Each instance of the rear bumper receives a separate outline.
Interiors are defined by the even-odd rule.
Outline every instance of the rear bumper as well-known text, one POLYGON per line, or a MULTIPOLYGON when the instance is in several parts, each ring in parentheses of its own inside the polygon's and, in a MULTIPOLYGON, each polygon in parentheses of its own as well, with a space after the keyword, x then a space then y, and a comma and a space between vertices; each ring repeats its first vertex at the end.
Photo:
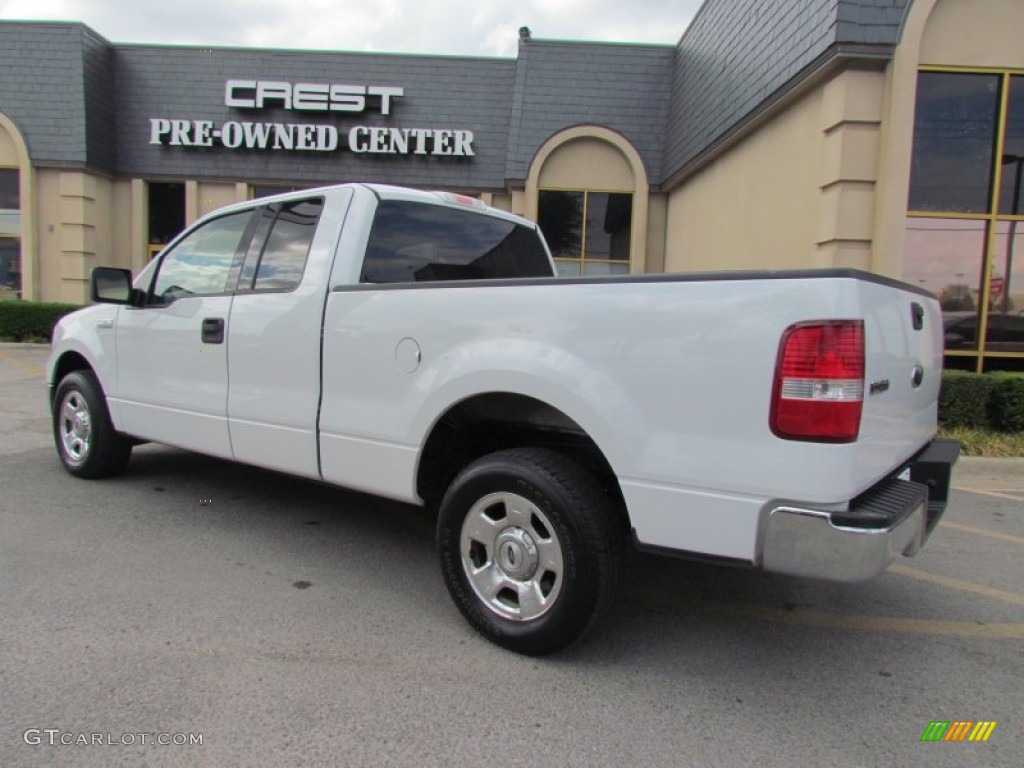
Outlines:
POLYGON ((839 512, 777 502, 767 505, 762 512, 761 542, 759 562, 763 570, 799 576, 841 581, 862 581, 878 576, 898 555, 911 556, 919 551, 945 511, 948 496, 952 467, 959 455, 959 442, 935 439, 909 463, 910 480, 887 479, 852 501, 847 511, 839 512))

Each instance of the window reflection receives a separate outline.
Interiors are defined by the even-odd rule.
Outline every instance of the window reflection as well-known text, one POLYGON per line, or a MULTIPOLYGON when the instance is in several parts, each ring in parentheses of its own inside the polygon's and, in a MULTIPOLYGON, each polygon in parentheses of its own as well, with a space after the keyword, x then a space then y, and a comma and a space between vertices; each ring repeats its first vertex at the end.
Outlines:
POLYGON ((617 193, 588 193, 585 259, 628 261, 631 230, 632 195, 617 193))
POLYGON ((0 300, 20 298, 21 287, 20 244, 19 238, 0 236, 0 300))
POLYGON ((512 221, 467 210, 403 201, 383 201, 377 208, 366 252, 361 282, 390 283, 537 277, 551 277, 551 264, 535 231, 512 221))
POLYGON ((556 267, 560 276, 625 274, 629 272, 632 217, 632 193, 579 191, 541 190, 538 197, 538 222, 556 261, 556 267))
POLYGON ((998 112, 1000 75, 935 72, 922 72, 919 76, 917 97, 909 209, 919 211, 970 213, 985 213, 989 208, 998 112))
POLYGON ((20 210, 20 194, 19 171, 17 168, 0 168, 0 210, 20 210))
POLYGON ((538 224, 554 258, 581 258, 582 252, 584 192, 543 191, 539 193, 538 224))
POLYGON ((986 333, 986 350, 1000 352, 1024 352, 1024 268, 1021 261, 1024 256, 1024 222, 1012 221, 1001 221, 996 224, 994 240, 993 267, 990 288, 988 321, 986 333))
POLYGON ((1010 78, 1007 119, 1004 146, 1000 159, 1002 166, 999 213, 1003 215, 1024 215, 1022 205, 1022 187, 1024 180, 1022 169, 1024 165, 1024 76, 1014 76, 1010 78))
POLYGON ((163 259, 152 291, 155 301, 167 303, 186 296, 217 294, 225 291, 230 268, 251 215, 251 210, 228 215, 212 220, 183 239, 163 259))
POLYGON ((979 303, 986 230, 985 222, 976 220, 912 217, 907 220, 903 280, 938 295, 942 310, 947 350, 972 350, 977 348, 979 303))
POLYGON ((283 203, 261 257, 255 284, 256 291, 286 291, 295 289, 300 283, 323 204, 322 199, 283 203))

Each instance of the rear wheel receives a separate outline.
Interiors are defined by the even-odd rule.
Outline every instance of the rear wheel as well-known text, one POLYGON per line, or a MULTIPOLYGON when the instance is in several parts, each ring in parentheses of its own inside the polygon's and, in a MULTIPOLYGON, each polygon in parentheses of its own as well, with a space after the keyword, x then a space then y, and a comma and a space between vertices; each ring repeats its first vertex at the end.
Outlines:
POLYGON ((611 501, 594 478, 571 459, 547 449, 525 448, 491 454, 472 463, 454 480, 443 499, 438 521, 438 539, 442 570, 450 593, 461 612, 476 629, 493 642, 517 652, 538 655, 560 650, 583 636, 609 608, 620 568, 621 548, 611 501))
POLYGON ((53 428, 57 452, 66 469, 72 474, 84 478, 96 478, 117 474, 123 470, 131 455, 132 444, 129 439, 117 433, 112 424, 101 387, 91 371, 81 370, 67 374, 58 385, 53 402, 53 428))

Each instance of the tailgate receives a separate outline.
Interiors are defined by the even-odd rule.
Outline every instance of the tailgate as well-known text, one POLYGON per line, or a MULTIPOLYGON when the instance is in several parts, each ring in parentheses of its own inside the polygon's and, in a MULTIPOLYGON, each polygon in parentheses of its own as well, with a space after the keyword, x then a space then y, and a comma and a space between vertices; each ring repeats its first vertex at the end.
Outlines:
POLYGON ((858 281, 858 290, 865 323, 865 384, 863 416, 857 446, 856 485, 863 490, 901 465, 934 436, 937 420, 937 404, 941 379, 943 347, 943 327, 938 303, 932 296, 886 282, 858 281))

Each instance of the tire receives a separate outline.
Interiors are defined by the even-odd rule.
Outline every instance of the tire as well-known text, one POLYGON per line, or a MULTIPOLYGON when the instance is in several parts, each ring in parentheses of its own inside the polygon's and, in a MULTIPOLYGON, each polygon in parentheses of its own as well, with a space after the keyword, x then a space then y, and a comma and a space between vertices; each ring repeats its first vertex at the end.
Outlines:
POLYGON ((571 459, 548 449, 524 448, 493 453, 472 463, 453 480, 441 504, 437 531, 440 562, 446 585, 456 605, 472 626, 488 639, 506 649, 529 655, 542 655, 561 650, 583 637, 610 608, 621 565, 622 545, 611 500, 594 478, 571 459))
POLYGON ((59 457, 69 473, 78 477, 91 479, 114 475, 122 472, 131 455, 132 445, 131 440, 116 432, 111 421, 103 392, 94 374, 86 369, 69 373, 58 384, 52 404, 52 419, 55 443, 59 457))

